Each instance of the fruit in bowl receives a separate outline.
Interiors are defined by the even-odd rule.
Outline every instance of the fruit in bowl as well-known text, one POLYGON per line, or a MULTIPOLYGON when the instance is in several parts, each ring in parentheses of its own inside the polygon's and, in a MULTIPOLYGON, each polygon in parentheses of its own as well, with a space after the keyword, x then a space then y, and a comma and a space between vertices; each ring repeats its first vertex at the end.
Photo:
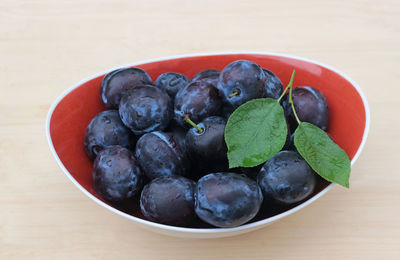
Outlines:
MULTIPOLYGON (((103 206, 152 230, 172 235, 192 237, 210 237, 227 236, 250 231, 264 226, 304 207, 328 191, 332 184, 313 172, 310 180, 299 184, 307 174, 298 180, 293 175, 291 179, 295 184, 271 182, 267 166, 260 167, 282 148, 285 142, 293 134, 284 131, 274 134, 281 136, 278 150, 265 156, 265 150, 259 161, 251 144, 246 152, 240 151, 244 165, 240 164, 234 148, 237 140, 228 137, 252 128, 242 124, 240 127, 231 127, 235 121, 243 121, 243 115, 259 112, 243 108, 248 102, 262 102, 266 99, 276 100, 283 97, 283 86, 287 86, 293 70, 296 70, 295 86, 310 86, 324 95, 329 106, 329 123, 327 131, 353 162, 357 158, 366 139, 369 123, 369 115, 367 103, 359 87, 344 75, 324 65, 298 58, 275 54, 250 53, 239 54, 214 54, 161 59, 156 61, 139 63, 128 67, 147 81, 142 83, 149 93, 164 91, 165 95, 143 95, 143 106, 133 109, 135 102, 134 98, 126 117, 130 120, 121 120, 128 129, 141 130, 134 132, 129 145, 113 143, 113 138, 107 139, 104 150, 115 145, 121 145, 135 153, 136 140, 150 133, 162 148, 162 156, 175 156, 173 160, 165 159, 163 165, 172 162, 177 163, 181 157, 186 161, 183 167, 166 167, 170 172, 166 176, 155 177, 151 182, 140 165, 140 173, 132 174, 149 185, 160 178, 183 175, 195 183, 210 174, 233 172, 243 173, 252 172, 249 176, 255 177, 260 181, 251 181, 264 193, 264 202, 246 213, 242 210, 236 211, 234 205, 237 198, 233 194, 240 194, 246 185, 241 184, 227 190, 232 193, 221 193, 225 188, 217 189, 207 184, 213 197, 220 198, 209 203, 223 202, 232 214, 225 214, 225 219, 219 217, 216 222, 217 215, 208 216, 201 214, 196 205, 204 205, 205 201, 196 202, 196 187, 194 191, 194 212, 198 212, 197 216, 191 212, 192 220, 166 223, 165 219, 146 219, 146 214, 142 214, 139 203, 140 192, 132 191, 135 195, 118 202, 111 202, 108 197, 103 197, 97 192, 93 181, 92 162, 86 154, 83 142, 87 127, 94 117, 107 109, 99 95, 101 83, 106 80, 110 81, 114 89, 118 89, 116 82, 121 81, 126 77, 130 82, 137 82, 132 73, 118 77, 103 73, 77 85, 61 96, 54 104, 49 112, 47 124, 49 144, 65 173, 87 195, 103 206), (229 164, 207 163, 207 146, 215 140, 221 145, 220 125, 225 128, 223 133, 227 148, 229 164), (163 74, 171 72, 191 78, 197 73, 200 79, 189 82, 182 76, 187 85, 174 88, 177 83, 171 82, 178 79, 177 75, 167 77, 163 84, 174 89, 170 94, 158 86, 149 85, 148 78, 155 79, 163 74), (159 96, 164 100, 171 99, 173 104, 180 91, 186 93, 181 99, 191 93, 193 101, 181 100, 174 118, 169 115, 168 108, 158 112, 152 112, 153 107, 170 106, 168 101, 159 102, 159 96), (279 192, 290 196, 272 197, 264 185, 276 185, 279 192), (246 91, 244 82, 249 82, 261 91, 246 91), (226 116, 229 120, 218 120, 211 123, 206 119, 210 117, 226 116), (181 156, 176 157, 173 146, 180 147, 181 156), (185 91, 190 83, 195 86, 195 90, 185 91), (308 187, 307 192, 301 192, 298 187, 308 187), (248 71, 255 71, 257 75, 253 78, 248 71), (210 100, 211 106, 204 105, 204 100, 210 100), (187 131, 192 133, 191 137, 184 137, 187 131), (215 69, 210 72, 198 73, 207 69, 215 69), (211 131, 201 136, 201 130, 211 131), (237 68, 244 69, 245 73, 239 73, 237 68), (206 93, 202 101, 202 96, 195 93, 206 93), (146 120, 142 121, 141 115, 146 115, 146 120), (155 123, 150 122, 149 118, 155 118, 155 123), (239 62, 240 66, 228 66, 239 62), (228 71, 224 71, 226 67, 235 69, 228 71), (164 116, 158 116, 158 113, 168 113, 164 116), (173 172, 179 168, 180 175, 173 172), (81 102, 81 97, 85 97, 85 103, 81 102), (257 177, 261 171, 265 176, 257 177), (226 81, 220 84, 224 75, 226 81), (139 124, 132 124, 139 119, 139 124), (193 142, 191 147, 186 143, 193 142)), ((327 179, 346 184, 346 177, 339 180, 334 179, 309 157, 304 136, 311 131, 326 142, 326 138, 320 136, 320 132, 309 126, 303 114, 307 112, 307 108, 296 117, 290 110, 294 106, 289 106, 287 115, 293 117, 286 120, 283 116, 283 123, 294 121, 303 129, 294 135, 294 145, 299 154, 307 160, 312 169, 326 175, 327 179)), ((286 89, 286 95, 293 89, 292 96, 295 109, 301 110, 301 99, 295 88, 286 89)), ((124 100, 124 95, 132 95, 139 86, 120 87, 127 92, 119 97, 119 101, 124 100)), ((284 126, 280 123, 277 129, 289 129, 297 126, 284 126)), ((112 134, 113 130, 98 132, 103 135, 112 134)), ((178 197, 185 193, 174 187, 178 197)), ((217 149, 211 149, 209 154, 218 154, 217 149)), ((161 202, 154 201, 160 208, 165 209, 161 202)), ((94 146, 98 154, 103 146, 94 146)), ((185 202, 175 202, 187 206, 191 199, 185 202)), ((127 186, 139 189, 139 180, 137 185, 127 186)), ((115 104, 118 99, 114 99, 112 108, 116 109, 115 104)), ((258 196, 250 196, 252 203, 258 196)), ((140 164, 136 157, 134 164, 140 164)), ((276 126, 267 126, 274 130, 276 126)), ((155 153, 152 159, 159 156, 155 153)), ((152 173, 157 171, 147 170, 152 173)), ((267 104, 261 103, 261 107, 267 104)), ((154 151, 158 149, 156 144, 154 151)))

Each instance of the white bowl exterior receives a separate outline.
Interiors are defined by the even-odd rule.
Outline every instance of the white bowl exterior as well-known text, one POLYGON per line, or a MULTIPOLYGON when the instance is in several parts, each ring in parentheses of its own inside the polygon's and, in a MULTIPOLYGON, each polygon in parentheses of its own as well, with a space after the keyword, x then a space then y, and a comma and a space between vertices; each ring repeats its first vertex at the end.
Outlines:
POLYGON ((129 219, 143 228, 162 234, 178 237, 191 238, 215 238, 232 236, 245 233, 262 228, 295 212, 307 206, 319 198, 327 192, 333 187, 333 183, 317 194, 303 203, 287 211, 269 218, 237 227, 231 228, 186 228, 170 226, 156 223, 138 218, 118 210, 108 205, 91 194, 76 181, 62 163, 56 152, 51 139, 50 130, 50 122, 52 114, 59 103, 63 98, 73 90, 77 88, 84 83, 92 79, 105 74, 117 68, 124 67, 138 66, 143 64, 179 58, 205 56, 235 54, 266 55, 291 58, 319 65, 337 73, 347 80, 356 89, 362 100, 364 105, 366 121, 362 141, 355 155, 351 161, 351 166, 355 163, 364 147, 369 132, 370 124, 370 112, 367 100, 359 85, 349 77, 343 73, 329 66, 313 60, 285 54, 262 52, 223 52, 219 53, 206 53, 181 55, 148 60, 122 66, 96 74, 81 81, 71 87, 58 97, 51 106, 47 115, 46 126, 46 134, 50 149, 58 164, 69 179, 87 196, 98 204, 119 215, 129 219))
POLYGON ((271 224, 276 221, 269 222, 264 225, 260 225, 251 227, 247 227, 243 229, 238 230, 234 230, 228 229, 223 232, 214 232, 210 229, 209 229, 205 232, 200 233, 198 232, 183 232, 174 230, 162 229, 155 227, 145 225, 141 226, 143 228, 150 231, 160 234, 176 237, 184 238, 203 239, 210 239, 228 237, 234 236, 247 233, 253 231, 260 229, 271 224))

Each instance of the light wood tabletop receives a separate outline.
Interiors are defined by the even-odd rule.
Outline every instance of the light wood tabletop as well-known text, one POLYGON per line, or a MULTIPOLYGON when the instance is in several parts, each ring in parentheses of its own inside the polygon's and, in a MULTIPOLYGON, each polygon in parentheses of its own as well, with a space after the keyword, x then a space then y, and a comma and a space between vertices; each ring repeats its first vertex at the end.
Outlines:
POLYGON ((400 169, 399 138, 400 118, 398 114, 400 103, 400 0, 302 1, 160 1, 100 1, 0 0, 0 245, 0 259, 340 259, 400 259, 400 169), (336 186, 323 197, 304 209, 266 228, 236 237, 208 240, 196 240, 168 237, 144 230, 130 221, 108 211, 91 201, 68 180, 52 156, 45 137, 45 120, 49 107, 58 95, 78 81, 100 71, 141 60, 181 54, 220 51, 263 51, 284 53, 313 59, 335 67, 351 77, 359 84, 365 93, 371 109, 371 129, 365 148, 352 170, 349 189, 336 186))

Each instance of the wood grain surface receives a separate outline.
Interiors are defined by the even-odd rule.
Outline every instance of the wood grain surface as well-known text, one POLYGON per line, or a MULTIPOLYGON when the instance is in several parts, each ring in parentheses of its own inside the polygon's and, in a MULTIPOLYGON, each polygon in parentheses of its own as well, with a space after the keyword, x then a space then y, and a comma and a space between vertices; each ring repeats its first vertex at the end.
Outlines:
POLYGON ((161 1, 100 1, 0 0, 0 259, 400 259, 400 171, 399 138, 400 118, 398 114, 400 102, 400 0, 288 1, 161 1), (58 95, 73 84, 90 75, 117 66, 146 59, 197 52, 214 52, 219 51, 262 51, 286 53, 317 60, 341 70, 358 82, 368 98, 371 110, 371 131, 364 150, 352 171, 350 189, 335 186, 329 193, 303 210, 261 230, 235 237, 210 240, 197 240, 174 238, 151 233, 102 208, 89 199, 66 178, 51 154, 45 138, 45 118, 50 105, 58 95))

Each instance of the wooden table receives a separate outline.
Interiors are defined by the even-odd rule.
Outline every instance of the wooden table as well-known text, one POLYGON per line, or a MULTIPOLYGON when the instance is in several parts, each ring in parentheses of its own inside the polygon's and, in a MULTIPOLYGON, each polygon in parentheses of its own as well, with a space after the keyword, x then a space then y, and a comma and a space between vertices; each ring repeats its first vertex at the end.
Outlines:
POLYGON ((400 259, 400 195, 399 138, 400 118, 398 114, 400 102, 400 4, 399 0, 371 1, 354 0, 350 1, 155 1, 54 1, 46 0, 30 1, 0 0, 0 254, 0 259, 259 259, 400 259), (74 83, 90 75, 110 68, 140 60, 185 53, 227 51, 233 50, 266 51, 286 53, 317 60, 342 70, 360 84, 369 101, 372 121, 370 134, 364 150, 352 171, 350 190, 335 186, 329 193, 305 209, 279 222, 261 230, 236 237, 213 240, 193 240, 168 237, 146 231, 95 204, 69 182, 52 157, 45 138, 45 117, 50 105, 57 96, 74 83))

